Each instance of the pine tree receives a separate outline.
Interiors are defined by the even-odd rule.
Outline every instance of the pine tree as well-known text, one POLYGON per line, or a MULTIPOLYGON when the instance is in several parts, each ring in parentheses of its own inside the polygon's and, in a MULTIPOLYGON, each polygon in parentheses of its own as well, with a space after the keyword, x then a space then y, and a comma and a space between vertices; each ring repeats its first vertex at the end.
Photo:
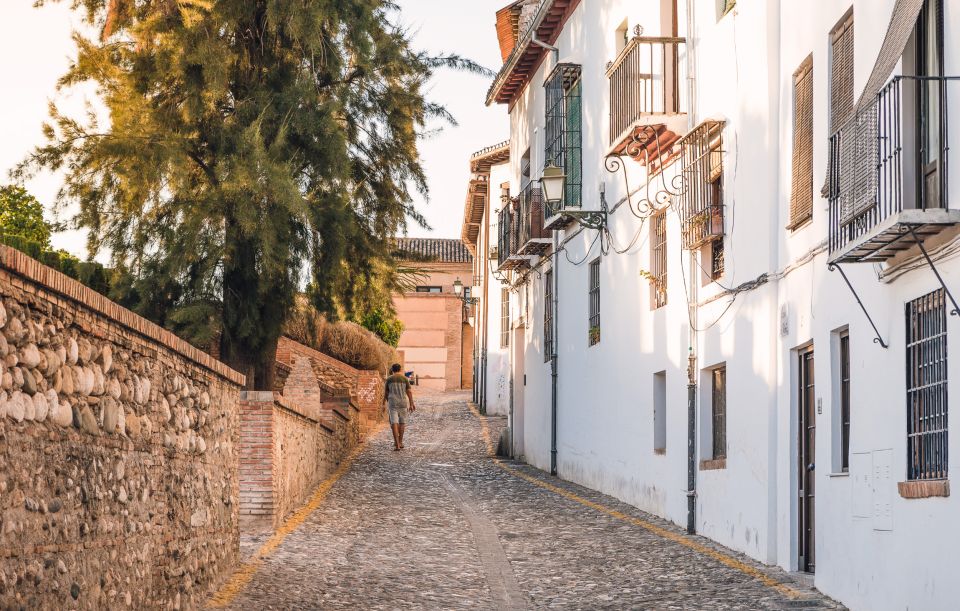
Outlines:
POLYGON ((115 267, 136 277, 137 309, 200 344, 220 334, 220 355, 227 363, 248 376, 249 387, 272 389, 275 351, 281 326, 300 287, 309 282, 316 307, 333 318, 355 316, 361 308, 383 306, 397 266, 391 254, 390 237, 422 218, 412 206, 411 189, 427 191, 417 146, 429 120, 453 118, 423 95, 424 85, 438 67, 483 70, 456 56, 432 57, 413 49, 407 33, 392 24, 398 8, 385 0, 72 0, 91 25, 102 29, 99 41, 75 35, 79 57, 60 81, 62 88, 93 81, 110 115, 108 124, 91 113, 82 121, 65 115, 52 104, 46 144, 38 147, 19 169, 24 176, 42 167, 66 172, 58 204, 79 203, 75 225, 89 229, 89 251, 109 250, 115 267))

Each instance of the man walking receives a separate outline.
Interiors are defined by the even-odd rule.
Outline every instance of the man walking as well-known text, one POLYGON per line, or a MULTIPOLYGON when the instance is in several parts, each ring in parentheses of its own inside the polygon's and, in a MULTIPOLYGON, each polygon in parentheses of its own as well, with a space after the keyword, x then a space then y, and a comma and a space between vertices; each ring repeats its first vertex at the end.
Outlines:
POLYGON ((413 397, 412 386, 410 382, 401 372, 401 364, 394 364, 391 368, 391 375, 386 379, 385 392, 385 401, 388 406, 390 422, 395 444, 395 451, 398 451, 404 447, 403 440, 407 417, 409 402, 409 411, 412 412, 416 409, 413 397))

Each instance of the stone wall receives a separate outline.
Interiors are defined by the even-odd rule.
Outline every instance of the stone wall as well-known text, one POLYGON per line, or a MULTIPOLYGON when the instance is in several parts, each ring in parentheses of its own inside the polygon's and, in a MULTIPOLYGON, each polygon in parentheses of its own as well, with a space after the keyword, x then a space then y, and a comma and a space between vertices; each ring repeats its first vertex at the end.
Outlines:
POLYGON ((0 559, 0 608, 196 608, 235 564, 238 554, 238 416, 236 407, 243 376, 99 294, 12 249, 0 245, 0 559))
MULTIPOLYGON (((309 360, 316 380, 322 391, 328 395, 341 397, 349 396, 353 402, 364 414, 368 420, 377 421, 383 416, 384 388, 384 378, 378 371, 359 370, 320 352, 286 337, 281 337, 278 345, 277 360, 289 372, 296 364, 298 360, 304 358, 309 360)), ((292 381, 288 380, 290 373, 285 373, 283 384, 277 388, 284 396, 291 398, 297 395, 296 387, 304 383, 304 378, 300 376, 292 381)))
POLYGON ((246 531, 257 532, 276 528, 286 515, 303 504, 323 479, 339 466, 340 462, 359 444, 362 434, 362 417, 358 408, 346 398, 324 397, 322 401, 306 404, 272 392, 245 392, 241 394, 240 503, 241 527, 246 531))

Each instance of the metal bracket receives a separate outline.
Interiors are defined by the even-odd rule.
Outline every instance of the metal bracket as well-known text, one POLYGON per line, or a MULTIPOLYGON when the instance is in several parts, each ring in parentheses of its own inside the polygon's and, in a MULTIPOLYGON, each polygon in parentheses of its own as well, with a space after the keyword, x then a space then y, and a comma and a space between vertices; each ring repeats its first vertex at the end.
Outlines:
POLYGON ((915 232, 914 228, 911 224, 908 228, 910 233, 920 250, 927 263, 933 272, 936 278, 953 305, 953 308, 950 313, 953 317, 960 315, 960 307, 947 287, 944 281, 925 248, 915 232))
POLYGON ((567 209, 561 212, 561 214, 572 217, 580 226, 591 229, 599 230, 604 229, 607 225, 607 218, 608 214, 606 210, 596 211, 571 210, 567 209))
POLYGON ((851 283, 843 270, 838 263, 828 263, 828 270, 832 272, 835 270, 839 271, 843 279, 858 303, 870 324, 875 334, 874 343, 878 343, 884 349, 890 348, 888 344, 884 342, 875 324, 851 283))

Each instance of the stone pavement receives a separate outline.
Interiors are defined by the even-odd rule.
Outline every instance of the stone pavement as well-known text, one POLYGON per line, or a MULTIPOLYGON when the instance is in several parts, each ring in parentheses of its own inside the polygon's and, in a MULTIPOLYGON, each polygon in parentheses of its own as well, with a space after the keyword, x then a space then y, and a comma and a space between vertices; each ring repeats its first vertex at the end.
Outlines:
MULTIPOLYGON (((488 456, 481 421, 468 410, 467 393, 424 393, 420 393, 403 452, 394 452, 388 428, 371 438, 356 460, 312 513, 250 571, 252 577, 229 603, 231 609, 628 609, 751 609, 838 608, 836 604, 776 569, 763 566, 700 537, 688 537, 673 525, 607 497, 515 463, 498 464, 488 456)), ((502 418, 484 418, 493 440, 505 424, 502 418)), ((262 541, 245 540, 243 552, 247 558, 262 541)))

